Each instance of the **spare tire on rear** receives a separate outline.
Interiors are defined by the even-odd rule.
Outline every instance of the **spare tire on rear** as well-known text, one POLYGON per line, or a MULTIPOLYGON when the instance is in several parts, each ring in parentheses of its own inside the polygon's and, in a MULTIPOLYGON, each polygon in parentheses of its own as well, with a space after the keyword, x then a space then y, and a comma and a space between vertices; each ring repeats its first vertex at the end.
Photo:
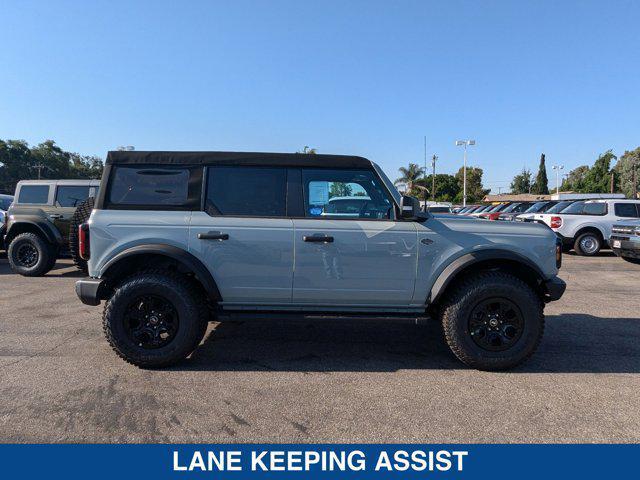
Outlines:
POLYGON ((74 264, 82 271, 86 274, 88 273, 87 262, 80 257, 79 250, 79 246, 78 227, 87 221, 94 207, 95 199, 94 197, 90 197, 78 205, 70 221, 69 240, 69 248, 74 264))

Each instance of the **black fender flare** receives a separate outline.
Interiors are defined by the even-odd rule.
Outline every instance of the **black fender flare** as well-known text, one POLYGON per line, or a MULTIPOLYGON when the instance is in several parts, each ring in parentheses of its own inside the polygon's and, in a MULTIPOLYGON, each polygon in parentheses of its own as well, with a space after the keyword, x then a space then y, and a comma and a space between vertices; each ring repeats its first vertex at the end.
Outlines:
POLYGON ((427 303, 436 303, 453 279, 462 271, 472 265, 481 262, 489 260, 507 260, 519 263, 529 268, 535 273, 539 280, 543 280, 545 277, 541 269, 533 261, 522 255, 508 250, 498 249, 485 249, 465 254, 457 258, 448 264, 442 271, 432 286, 427 299, 427 303))
POLYGON ((171 258, 185 267, 194 273, 197 280, 200 281, 207 294, 214 300, 221 301, 222 297, 215 281, 210 272, 202 262, 192 254, 176 246, 165 244, 145 244, 131 247, 120 252, 110 259, 101 269, 102 275, 108 277, 108 271, 118 263, 134 256, 149 254, 159 255, 171 258))
POLYGON ((6 237, 10 237, 17 227, 26 224, 34 226, 45 238, 50 243, 57 246, 60 246, 64 243, 63 238, 59 231, 53 226, 46 221, 37 216, 31 217, 24 217, 20 216, 19 218, 12 221, 6 233, 6 237))

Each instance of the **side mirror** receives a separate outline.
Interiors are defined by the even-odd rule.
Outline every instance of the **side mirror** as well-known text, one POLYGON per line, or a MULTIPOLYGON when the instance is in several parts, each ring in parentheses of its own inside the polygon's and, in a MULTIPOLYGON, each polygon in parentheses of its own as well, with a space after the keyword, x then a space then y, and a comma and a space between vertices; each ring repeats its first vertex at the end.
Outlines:
POLYGON ((401 200, 400 209, 401 211, 399 216, 403 219, 416 219, 420 210, 420 203, 418 199, 414 197, 408 196, 402 196, 401 200))

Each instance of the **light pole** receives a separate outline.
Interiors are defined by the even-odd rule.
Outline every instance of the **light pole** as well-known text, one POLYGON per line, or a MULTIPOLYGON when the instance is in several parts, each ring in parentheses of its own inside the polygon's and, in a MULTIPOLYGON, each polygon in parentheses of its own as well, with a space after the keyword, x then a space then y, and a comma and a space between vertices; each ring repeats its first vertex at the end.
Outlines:
POLYGON ((476 144, 475 140, 459 140, 455 142, 455 146, 464 146, 464 152, 463 175, 463 206, 466 206, 467 194, 466 170, 467 158, 467 146, 472 146, 476 144))
POLYGON ((551 167, 553 168, 552 169, 556 171, 556 193, 558 196, 559 192, 559 187, 560 185, 559 180, 560 170, 563 170, 565 166, 561 165, 555 165, 551 167))
POLYGON ((437 155, 434 154, 432 158, 432 171, 433 169, 432 178, 432 199, 435 203, 435 184, 436 166, 436 162, 438 158, 437 155))

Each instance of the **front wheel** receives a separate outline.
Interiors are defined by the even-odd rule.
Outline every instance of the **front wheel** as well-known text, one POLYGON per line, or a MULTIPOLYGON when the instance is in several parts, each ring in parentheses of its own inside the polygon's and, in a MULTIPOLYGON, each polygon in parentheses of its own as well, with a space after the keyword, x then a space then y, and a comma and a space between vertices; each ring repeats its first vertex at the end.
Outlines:
POLYGON ((544 330, 543 305, 538 295, 529 286, 519 279, 509 274, 500 272, 487 272, 474 275, 456 285, 445 299, 441 309, 441 320, 446 341, 455 356, 468 366, 481 370, 505 370, 516 366, 528 359, 537 349, 544 330))
POLYGON ((193 352, 203 338, 208 322, 208 310, 206 300, 189 278, 169 272, 151 272, 134 275, 120 284, 106 304, 103 316, 103 328, 107 339, 115 352, 126 361, 134 365, 144 368, 164 367, 174 364, 183 359, 193 352))

